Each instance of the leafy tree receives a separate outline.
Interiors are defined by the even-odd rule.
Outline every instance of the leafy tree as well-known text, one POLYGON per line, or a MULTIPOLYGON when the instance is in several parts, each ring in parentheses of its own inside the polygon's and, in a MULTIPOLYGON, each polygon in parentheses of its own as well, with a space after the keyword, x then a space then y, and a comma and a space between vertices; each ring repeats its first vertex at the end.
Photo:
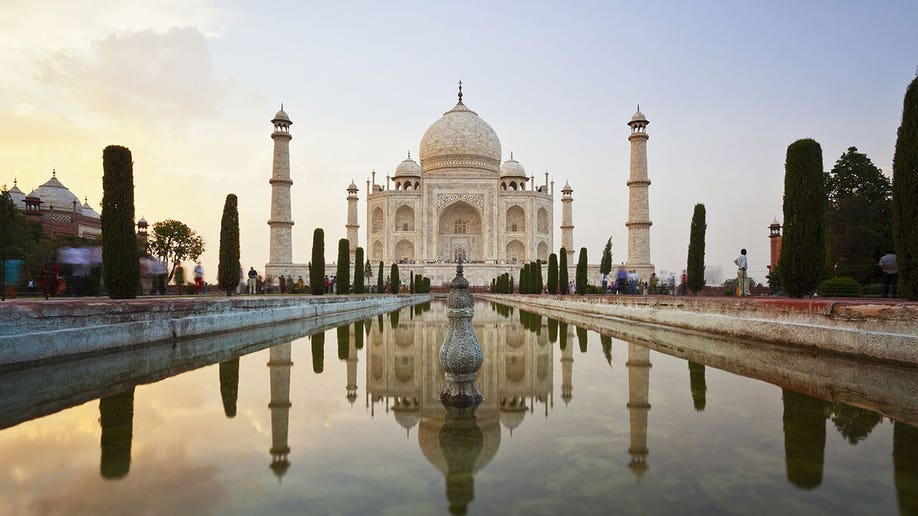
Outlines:
POLYGON ((134 199, 133 164, 130 150, 126 147, 110 145, 103 150, 103 195, 101 219, 102 223, 102 251, 104 280, 110 299, 130 299, 135 298, 140 287, 139 255, 134 227, 134 199))
POLYGON ((393 294, 398 294, 400 290, 400 281, 398 265, 396 263, 392 263, 390 271, 390 289, 393 294))
POLYGON ((583 296, 586 292, 587 284, 587 249, 583 246, 580 250, 579 258, 576 270, 576 293, 583 296))
POLYGON ((29 222, 21 212, 16 208, 8 191, 1 191, 0 196, 0 299, 5 300, 6 288, 5 277, 6 261, 13 258, 27 260, 34 254, 47 238, 41 230, 39 224, 29 222))
POLYGON ((346 238, 339 239, 335 287, 336 294, 347 294, 350 289, 350 255, 349 242, 346 238))
POLYGON ((568 265, 567 262, 567 251, 563 246, 559 253, 559 278, 558 278, 560 294, 566 296, 569 292, 568 265))
POLYGON ((704 264, 706 226, 706 210, 704 205, 699 203, 695 205, 690 232, 690 241, 688 250, 687 267, 686 271, 687 277, 687 286, 696 296, 698 291, 702 289, 705 283, 704 276, 705 265, 704 264))
MULTIPOLYGON (((175 270, 181 261, 187 260, 196 261, 205 250, 205 241, 185 224, 176 220, 168 219, 153 224, 150 234, 150 241, 149 245, 152 253, 167 263, 172 265, 167 282, 172 279, 175 270)), ((238 277, 238 267, 235 272, 238 277)))
POLYGON ((612 247, 611 238, 610 236, 604 247, 601 259, 600 266, 600 274, 608 275, 611 271, 612 265, 612 247))
POLYGON ((881 280, 882 272, 877 266, 878 259, 892 248, 891 217, 891 181, 871 161, 865 154, 857 152, 857 147, 850 147, 837 161, 832 170, 825 175, 827 203, 825 222, 827 251, 825 276, 850 276, 863 283, 881 280))
POLYGON ((813 139, 800 139, 788 146, 785 167, 784 213, 784 234, 780 256, 782 283, 788 296, 800 298, 813 292, 819 282, 825 259, 825 240, 824 217, 826 199, 821 146, 813 139))
POLYGON ((557 294, 558 284, 558 260, 556 254, 552 253, 549 257, 547 277, 547 287, 549 294, 553 295, 557 294))
POLYGON ((366 270, 363 264, 364 252, 363 248, 358 246, 355 251, 355 261, 354 294, 360 294, 365 293, 366 289, 365 284, 365 274, 366 270))
POLYGON ((221 223, 218 274, 218 285, 229 295, 238 287, 240 279, 240 252, 239 235, 238 202, 236 194, 228 194, 226 198, 221 223))
POLYGON ((892 210, 893 214, 893 231, 899 276, 900 296, 910 300, 918 300, 918 143, 918 80, 917 76, 909 86, 905 94, 901 124, 898 131, 893 162, 892 210))
POLYGON ((384 276, 384 265, 381 260, 378 267, 377 282, 377 293, 385 293, 384 276))
POLYGON ((310 270, 310 290, 312 295, 323 295, 325 292, 325 265, 324 230, 321 228, 316 228, 314 232, 312 248, 312 258, 311 260, 312 266, 310 270))

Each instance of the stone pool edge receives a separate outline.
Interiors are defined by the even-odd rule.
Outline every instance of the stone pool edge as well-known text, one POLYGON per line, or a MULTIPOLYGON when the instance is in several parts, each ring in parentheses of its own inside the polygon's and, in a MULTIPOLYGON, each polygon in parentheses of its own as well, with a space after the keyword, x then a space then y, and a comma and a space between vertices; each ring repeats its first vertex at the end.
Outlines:
POLYGON ((382 307, 398 308, 432 300, 432 296, 427 294, 406 295, 296 296, 268 296, 147 298, 133 300, 88 299, 53 302, 19 302, 0 305, 0 369, 22 364, 67 358, 164 342, 177 342, 194 337, 268 325, 382 307))
POLYGON ((810 348, 860 358, 918 365, 918 304, 850 304, 828 301, 804 302, 781 300, 688 298, 663 296, 543 296, 476 294, 480 298, 524 309, 547 310, 635 321, 709 333, 725 337, 810 348))

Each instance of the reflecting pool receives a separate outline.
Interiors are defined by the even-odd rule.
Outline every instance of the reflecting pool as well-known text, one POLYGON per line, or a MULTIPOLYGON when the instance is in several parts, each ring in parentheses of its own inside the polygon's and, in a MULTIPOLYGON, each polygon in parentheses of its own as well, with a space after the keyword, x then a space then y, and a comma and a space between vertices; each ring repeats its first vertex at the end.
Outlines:
MULTIPOLYGON (((239 356, 137 381, 122 367, 112 370, 108 389, 59 393, 60 401, 42 400, 45 415, 24 421, 0 409, 0 515, 108 514, 678 514, 915 514, 918 510, 918 428, 864 408, 831 401, 769 383, 758 366, 753 379, 691 361, 520 310, 478 302, 473 323, 485 357, 476 383, 485 399, 473 415, 447 414, 437 398, 444 381, 437 354, 447 325, 443 303, 417 305, 308 336, 274 339, 268 348, 240 344, 239 356)), ((17 382, 0 377, 4 403, 17 382)), ((36 373, 53 383, 58 376, 48 368, 36 373)), ((87 369, 98 375, 106 368, 87 369)))

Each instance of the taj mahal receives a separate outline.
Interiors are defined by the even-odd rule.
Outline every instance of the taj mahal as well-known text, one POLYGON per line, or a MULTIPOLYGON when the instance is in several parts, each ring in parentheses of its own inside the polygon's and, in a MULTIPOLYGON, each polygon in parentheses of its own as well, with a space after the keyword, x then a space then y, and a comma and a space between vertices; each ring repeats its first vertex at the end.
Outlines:
MULTIPOLYGON (((460 259, 467 264, 465 274, 471 285, 487 285, 491 279, 507 271, 515 277, 524 263, 539 260, 546 265, 550 254, 565 248, 572 278, 577 256, 573 235, 573 189, 567 181, 561 188, 561 243, 557 248, 554 241, 555 207, 555 182, 546 171, 542 180, 530 175, 512 153, 505 162, 498 134, 483 118, 464 104, 460 80, 457 103, 430 126, 420 140, 418 162, 409 155, 382 182, 374 170, 367 181, 365 257, 373 263, 398 263, 406 278, 409 271, 429 277, 434 286, 448 283, 454 275, 454 263, 460 259)), ((289 152, 291 119, 282 107, 272 119, 274 148, 271 194, 269 262, 265 265, 266 278, 276 284, 280 276, 308 277, 308 265, 292 263, 292 231, 289 152)), ((654 270, 650 257, 650 225, 646 148, 648 120, 638 109, 630 121, 631 160, 629 181, 628 268, 636 270, 645 282, 654 270)), ((352 181, 347 188, 347 211, 346 234, 354 263, 354 250, 360 245, 358 215, 359 187, 352 181)), ((591 279, 598 275, 598 265, 589 266, 591 279)), ((328 266, 328 273, 333 276, 335 266, 328 266)))

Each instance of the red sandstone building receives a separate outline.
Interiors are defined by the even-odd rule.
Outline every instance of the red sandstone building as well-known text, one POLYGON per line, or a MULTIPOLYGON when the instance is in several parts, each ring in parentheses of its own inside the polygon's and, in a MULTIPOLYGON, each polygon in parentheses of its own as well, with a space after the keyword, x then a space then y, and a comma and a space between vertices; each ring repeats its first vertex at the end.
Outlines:
POLYGON ((56 171, 53 171, 50 179, 26 195, 19 188, 15 179, 12 189, 7 190, 5 184, 3 190, 9 192, 15 206, 24 212, 27 219, 40 223, 44 232, 51 237, 71 236, 94 239, 101 235, 101 217, 88 203, 87 198, 81 203, 77 197, 56 178, 56 171))

